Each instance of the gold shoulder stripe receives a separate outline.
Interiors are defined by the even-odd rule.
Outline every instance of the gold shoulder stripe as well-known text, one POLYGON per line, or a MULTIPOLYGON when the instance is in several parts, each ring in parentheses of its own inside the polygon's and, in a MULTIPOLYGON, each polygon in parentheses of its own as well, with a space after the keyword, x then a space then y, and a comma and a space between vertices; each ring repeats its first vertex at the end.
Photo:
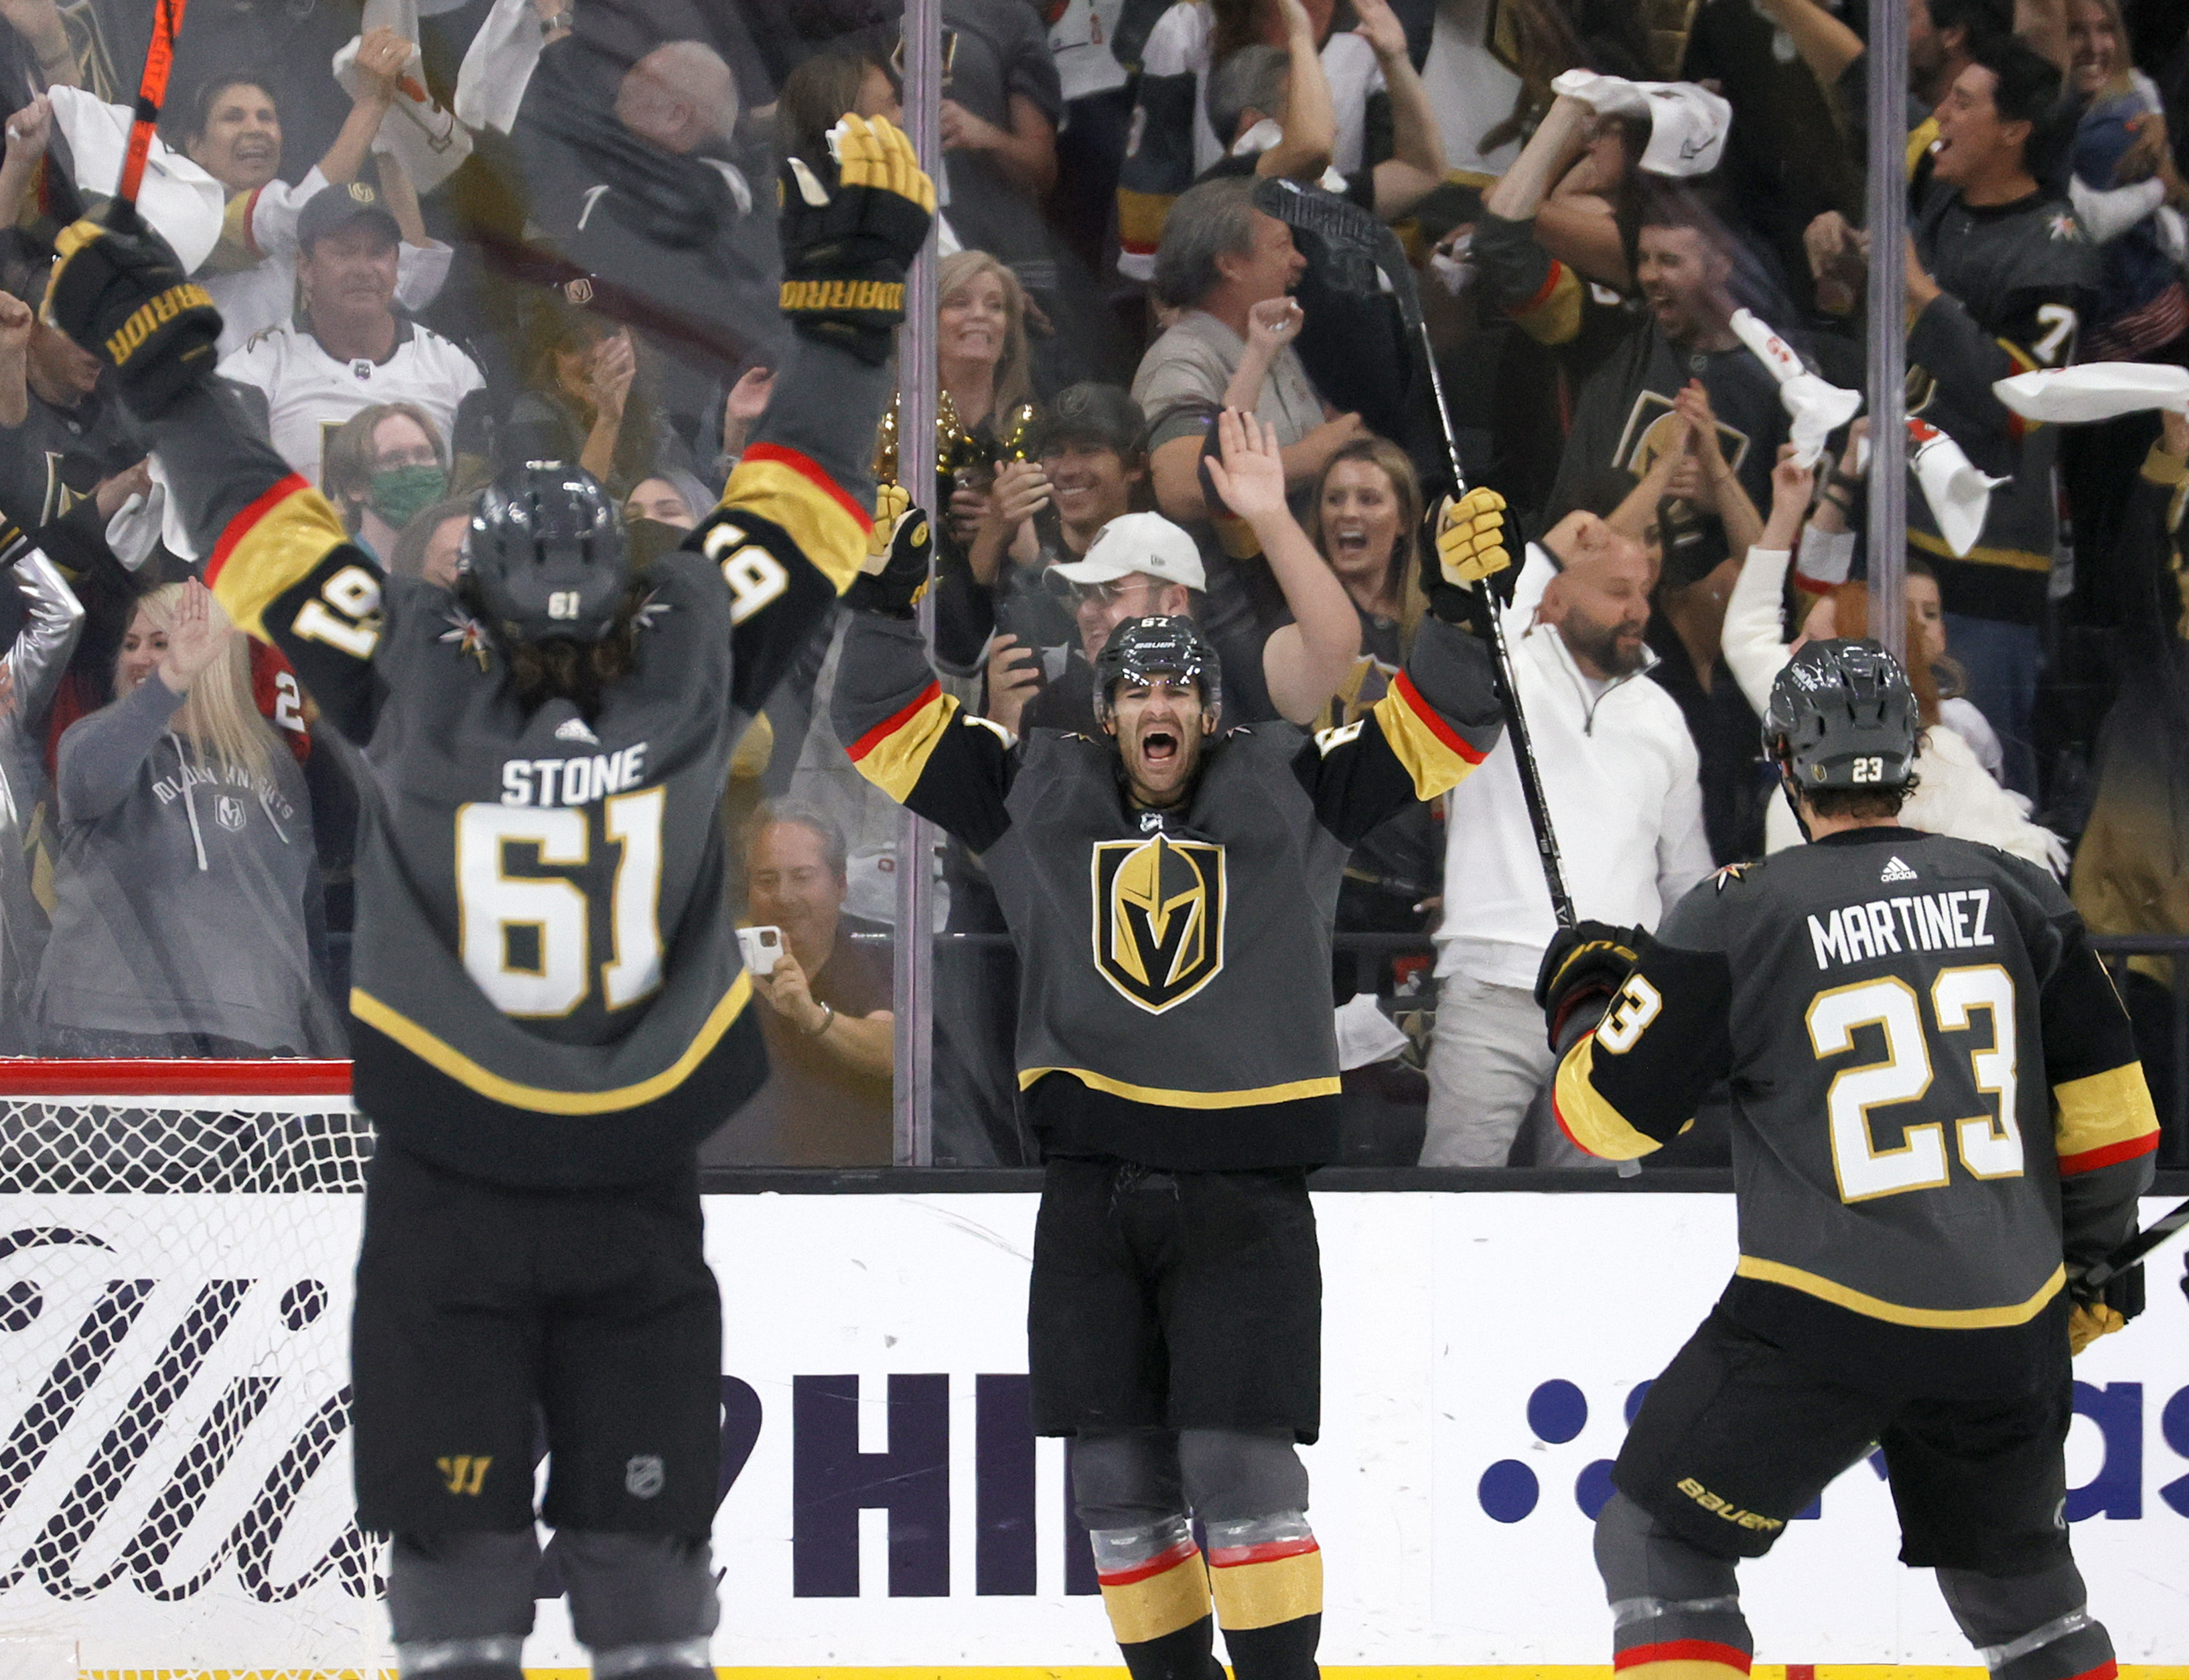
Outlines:
POLYGON ((2052 1087, 2056 1146, 2061 1174, 2072 1176, 2156 1151, 2160 1129, 2141 1062, 2131 1062, 2101 1073, 2057 1084, 2052 1087))
POLYGON ((1023 1069, 1018 1077, 1021 1089, 1029 1089, 1048 1073, 1064 1073, 1092 1089, 1111 1095, 1165 1106, 1198 1110, 1218 1110, 1264 1105, 1339 1094, 1342 1082, 1336 1077, 1302 1080, 1260 1088, 1223 1092, 1200 1092, 1147 1087, 1111 1078, 1082 1068, 1049 1066, 1023 1069))
POLYGON ((799 452, 779 445, 757 444, 748 449, 726 485, 721 506, 726 512, 744 512, 772 523, 783 530, 840 594, 847 589, 865 560, 872 520, 818 464, 799 452))
POLYGON ((1403 670, 1372 709, 1385 739, 1411 778, 1418 798, 1425 800, 1435 799, 1465 778, 1482 761, 1486 753, 1467 742, 1423 697, 1403 670))
POLYGON ((331 551, 351 540, 331 502, 293 472, 279 481, 228 523, 206 566, 206 578, 233 624, 263 641, 269 639, 263 623, 263 612, 280 596, 310 574, 331 551))
POLYGON ((1536 294, 1526 302, 1504 313, 1531 338, 1546 347, 1567 343, 1579 335, 1585 291, 1580 278, 1563 263, 1553 262, 1546 280, 1536 294))
POLYGON ((1920 1309, 1888 1302, 1793 1266, 1742 1254, 1738 1262, 1735 1275, 1791 1287, 1866 1316, 1906 1326, 1922 1328, 1966 1329, 2011 1326, 2030 1321, 2059 1292, 2065 1283, 2064 1264, 2056 1268, 2037 1293, 2024 1302, 1999 1308, 1960 1309, 1920 1309))
POLYGON ((1577 1146, 1598 1157, 1615 1161, 1637 1159, 1660 1148, 1661 1144, 1631 1124, 1613 1106, 1598 1093, 1592 1083, 1594 1036, 1592 1032, 1570 1050, 1558 1066, 1553 1087, 1553 1112, 1559 1127, 1577 1146))
POLYGON ((574 1116, 615 1113, 653 1101, 676 1089, 714 1049, 745 1007, 752 992, 749 975, 742 970, 685 1049, 667 1068, 648 1078, 625 1087, 602 1091, 563 1091, 520 1083, 495 1074, 362 989, 353 987, 350 999, 351 1013, 449 1078, 493 1101, 540 1113, 574 1116))
POLYGON ((959 702, 941 691, 939 682, 930 682, 909 704, 862 736, 847 749, 847 755, 862 774, 901 805, 908 799, 944 733, 958 715, 959 702))

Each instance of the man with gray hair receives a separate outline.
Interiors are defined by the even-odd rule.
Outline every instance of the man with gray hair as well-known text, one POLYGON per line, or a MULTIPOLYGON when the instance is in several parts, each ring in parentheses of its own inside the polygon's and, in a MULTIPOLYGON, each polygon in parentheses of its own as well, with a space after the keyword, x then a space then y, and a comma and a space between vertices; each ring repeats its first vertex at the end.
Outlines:
POLYGON ((1199 461, 1208 426, 1225 405, 1247 408, 1276 434, 1288 488, 1296 492, 1309 483, 1338 448, 1366 433, 1357 414, 1326 419, 1324 405, 1291 347, 1304 318, 1288 296, 1306 267, 1286 224, 1253 206, 1252 178, 1219 178, 1196 185, 1177 200, 1165 223, 1156 260, 1155 290, 1159 301, 1179 312, 1140 363, 1131 393, 1149 418, 1151 468, 1158 508, 1179 523, 1206 529, 1211 518, 1200 485, 1199 461))
POLYGON ((848 891, 846 845, 841 829, 823 812, 809 806, 786 803, 764 808, 747 827, 744 857, 747 899, 744 928, 778 938, 747 955, 769 1060, 770 1077, 757 1094, 700 1148, 704 1164, 847 1167, 888 1164, 891 1161, 893 1024, 890 956, 885 945, 852 943, 852 934, 886 930, 843 914, 848 891))
POLYGON ((528 163, 535 187, 530 214, 581 275, 564 286, 570 300, 628 324, 646 351, 657 395, 671 424, 697 460, 714 458, 727 387, 749 363, 778 365, 783 331, 776 305, 780 280, 772 192, 755 190, 773 166, 738 143, 740 106, 734 73, 713 47, 693 38, 655 44, 628 63, 614 82, 610 109, 558 107, 553 83, 529 103, 519 144, 543 155, 528 163))

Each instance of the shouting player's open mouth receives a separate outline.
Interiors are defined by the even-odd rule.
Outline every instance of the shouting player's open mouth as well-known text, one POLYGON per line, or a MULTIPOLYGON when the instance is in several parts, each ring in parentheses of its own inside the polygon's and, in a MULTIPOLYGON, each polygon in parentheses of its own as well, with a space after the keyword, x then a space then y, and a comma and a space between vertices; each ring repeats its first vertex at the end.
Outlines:
POLYGON ((1158 726, 1148 729, 1141 738, 1141 757, 1151 768, 1168 766, 1175 762, 1181 747, 1181 738, 1177 732, 1167 727, 1158 726))

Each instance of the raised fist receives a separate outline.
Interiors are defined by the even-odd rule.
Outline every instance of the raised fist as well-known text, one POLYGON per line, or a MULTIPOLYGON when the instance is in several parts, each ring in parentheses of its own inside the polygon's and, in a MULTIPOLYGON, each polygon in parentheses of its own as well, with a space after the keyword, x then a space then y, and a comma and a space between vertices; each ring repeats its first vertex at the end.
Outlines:
POLYGON ((908 619, 929 587, 932 547, 930 523, 927 512, 911 503, 908 493, 898 485, 883 485, 877 489, 875 514, 868 558, 846 594, 846 604, 852 609, 908 619))
POLYGON ((894 329, 904 316, 904 276, 925 238, 936 202, 934 184, 920 168, 906 135, 885 119, 846 114, 829 137, 834 156, 818 170, 795 155, 786 161, 781 182, 781 239, 785 268, 779 307, 801 334, 845 348, 871 365, 882 365, 891 353, 894 329))
POLYGON ((1524 546, 1518 522, 1497 492, 1478 487, 1456 500, 1444 498, 1434 514, 1431 537, 1423 556, 1423 585, 1432 611, 1443 620, 1485 633, 1488 615, 1512 598, 1518 575, 1514 556, 1524 546))
POLYGON ((156 418, 181 393, 203 381, 213 370, 223 318, 203 287, 189 280, 168 244, 131 210, 107 210, 100 219, 82 218, 63 230, 56 241, 57 259, 42 311, 48 322, 110 368, 128 404, 141 418, 156 418))

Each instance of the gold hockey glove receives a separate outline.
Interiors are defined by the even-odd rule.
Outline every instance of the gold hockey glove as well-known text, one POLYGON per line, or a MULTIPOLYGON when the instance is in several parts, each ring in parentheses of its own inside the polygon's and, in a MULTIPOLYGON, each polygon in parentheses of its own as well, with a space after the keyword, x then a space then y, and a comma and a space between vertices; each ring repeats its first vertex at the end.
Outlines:
POLYGON ((932 537, 927 512, 912 504, 908 492, 895 484, 879 487, 868 560, 846 594, 846 604, 852 609, 908 619, 929 586, 932 537))
POLYGON ((1511 601, 1519 574, 1515 557, 1524 547, 1518 520, 1497 491, 1477 487, 1455 501, 1446 496, 1434 510, 1423 557, 1423 586, 1433 613, 1441 619, 1487 635, 1489 614, 1511 601))

